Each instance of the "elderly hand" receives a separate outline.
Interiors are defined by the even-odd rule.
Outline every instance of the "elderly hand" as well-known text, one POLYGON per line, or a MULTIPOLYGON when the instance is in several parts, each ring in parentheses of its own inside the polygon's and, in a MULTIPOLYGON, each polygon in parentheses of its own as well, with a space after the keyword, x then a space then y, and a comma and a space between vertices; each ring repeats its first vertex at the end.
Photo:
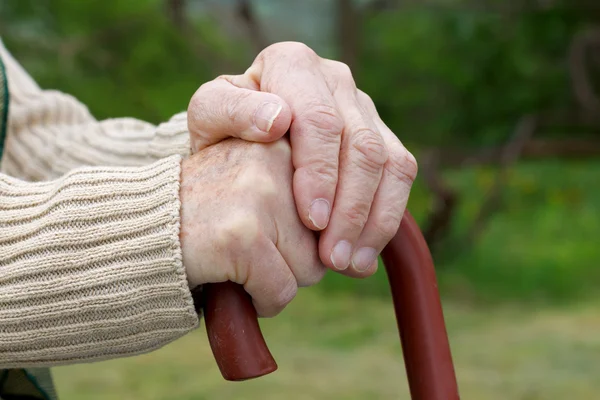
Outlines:
MULTIPOLYGON (((342 63, 322 58, 304 44, 288 42, 271 45, 261 52, 252 65, 243 75, 220 77, 200 87, 191 100, 188 110, 188 125, 191 135, 192 150, 196 152, 227 137, 236 137, 253 142, 270 142, 282 137, 289 129, 294 170, 293 189, 297 211, 305 227, 322 232, 319 241, 319 255, 324 264, 347 275, 361 277, 372 274, 377 268, 376 258, 398 229, 417 170, 416 160, 379 117, 373 102, 366 94, 357 89, 349 68, 342 63)), ((287 186, 280 188, 286 197, 287 186)))
POLYGON ((282 139, 270 144, 249 143, 236 139, 230 139, 214 145, 183 161, 181 177, 180 196, 182 206, 180 233, 183 261, 191 288, 207 283, 231 281, 244 285, 245 290, 252 296, 255 307, 260 316, 266 317, 273 316, 280 312, 295 295, 298 287, 311 285, 321 281, 326 269, 318 258, 317 240, 314 233, 303 225, 297 214, 292 193, 292 173, 291 152, 288 139, 282 139))

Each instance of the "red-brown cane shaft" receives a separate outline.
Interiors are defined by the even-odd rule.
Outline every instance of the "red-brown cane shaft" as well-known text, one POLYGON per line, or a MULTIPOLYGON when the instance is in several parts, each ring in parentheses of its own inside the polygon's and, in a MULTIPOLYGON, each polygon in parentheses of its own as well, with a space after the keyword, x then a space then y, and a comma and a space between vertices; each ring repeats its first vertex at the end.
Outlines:
MULTIPOLYGON (((459 400, 457 384, 438 291, 434 267, 429 250, 416 222, 407 210, 404 216, 399 231, 382 253, 392 293, 412 400, 459 400)), ((277 366, 264 341, 251 300, 241 286, 229 282, 225 283, 205 285, 203 305, 209 341, 220 369, 225 379, 237 381, 258 377, 277 370, 277 366)))

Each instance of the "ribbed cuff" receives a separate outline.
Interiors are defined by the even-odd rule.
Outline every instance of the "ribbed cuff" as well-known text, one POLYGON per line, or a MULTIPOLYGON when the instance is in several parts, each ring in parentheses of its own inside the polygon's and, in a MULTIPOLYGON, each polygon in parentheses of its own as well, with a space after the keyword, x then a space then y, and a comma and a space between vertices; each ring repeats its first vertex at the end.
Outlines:
POLYGON ((32 184, 0 175, 0 368, 53 365, 85 361, 93 361, 142 353, 161 347, 197 327, 198 321, 184 271, 179 240, 180 208, 179 198, 180 156, 171 156, 145 167, 135 168, 80 168, 55 181, 32 184))

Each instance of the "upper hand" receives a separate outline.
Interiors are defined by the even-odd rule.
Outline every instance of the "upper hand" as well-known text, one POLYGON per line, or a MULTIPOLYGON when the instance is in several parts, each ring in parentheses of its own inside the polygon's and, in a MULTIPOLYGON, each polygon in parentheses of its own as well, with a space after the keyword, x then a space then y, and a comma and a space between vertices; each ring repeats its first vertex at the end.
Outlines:
POLYGON ((258 142, 268 142, 278 139, 289 130, 294 170, 293 191, 298 214, 306 227, 322 232, 319 241, 319 254, 323 264, 352 276, 368 276, 377 268, 376 257, 398 229, 417 170, 416 160, 380 118, 371 99, 356 86, 349 68, 342 63, 322 58, 304 44, 288 42, 275 44, 262 51, 244 75, 220 77, 200 87, 191 100, 188 110, 188 125, 191 135, 192 151, 197 151, 230 136, 258 142))

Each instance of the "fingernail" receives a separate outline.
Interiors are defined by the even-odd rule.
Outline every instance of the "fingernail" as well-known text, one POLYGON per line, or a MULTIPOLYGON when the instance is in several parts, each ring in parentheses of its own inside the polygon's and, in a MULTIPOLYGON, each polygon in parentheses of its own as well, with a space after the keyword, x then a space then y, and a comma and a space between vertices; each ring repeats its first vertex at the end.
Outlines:
POLYGON ((335 245, 330 256, 330 259, 335 268, 339 270, 345 270, 349 266, 352 249, 352 246, 348 241, 342 240, 335 245))
POLYGON ((258 129, 266 133, 269 133, 274 121, 282 110, 282 105, 275 103, 265 103, 255 112, 255 124, 258 129))
POLYGON ((352 264, 355 269, 360 272, 366 271, 373 263, 377 257, 378 253, 374 248, 367 247, 363 247, 356 251, 352 259, 352 264))
POLYGON ((320 198, 312 202, 309 208, 309 213, 308 217, 315 227, 319 229, 325 229, 328 223, 330 211, 330 206, 328 201, 324 199, 320 198))

